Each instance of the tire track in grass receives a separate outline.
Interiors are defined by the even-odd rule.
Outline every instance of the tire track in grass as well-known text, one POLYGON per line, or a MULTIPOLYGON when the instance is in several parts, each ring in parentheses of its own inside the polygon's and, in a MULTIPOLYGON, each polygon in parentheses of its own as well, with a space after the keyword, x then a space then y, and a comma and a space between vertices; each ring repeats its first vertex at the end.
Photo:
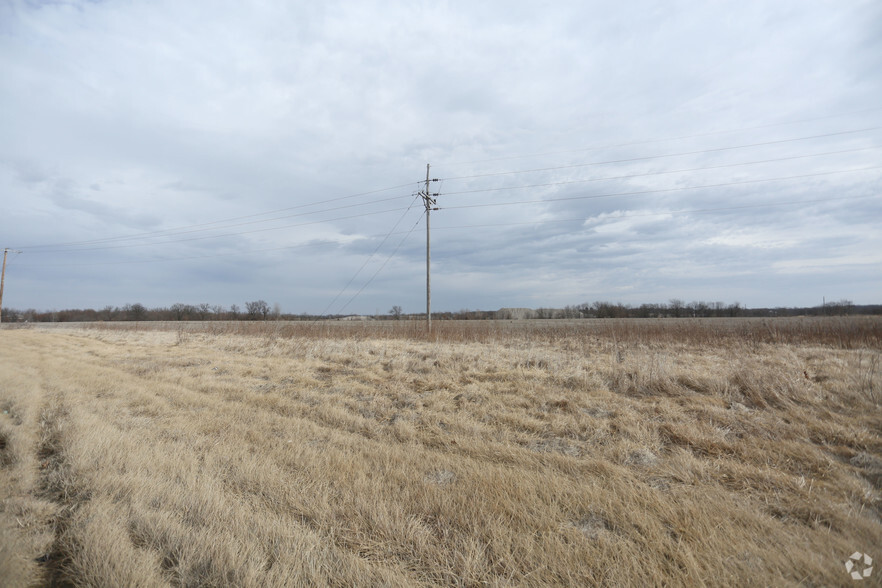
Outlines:
POLYGON ((63 541, 75 506, 70 499, 69 487, 70 473, 65 460, 63 445, 63 426, 67 411, 61 401, 60 395, 49 400, 40 413, 39 423, 40 429, 40 441, 36 451, 40 469, 38 496, 55 504, 57 508, 53 523, 55 535, 48 552, 36 559, 43 567, 43 581, 46 586, 65 588, 75 585, 66 574, 65 567, 70 560, 63 541))
POLYGON ((73 515, 87 497, 76 487, 74 475, 68 462, 64 444, 68 433, 69 413, 60 392, 49 398, 40 412, 38 422, 40 428, 38 445, 36 449, 39 466, 39 486, 36 493, 39 497, 56 505, 56 513, 52 522, 54 529, 54 538, 47 552, 36 559, 43 569, 43 584, 50 587, 65 588, 77 586, 67 570, 71 557, 67 532, 73 515))

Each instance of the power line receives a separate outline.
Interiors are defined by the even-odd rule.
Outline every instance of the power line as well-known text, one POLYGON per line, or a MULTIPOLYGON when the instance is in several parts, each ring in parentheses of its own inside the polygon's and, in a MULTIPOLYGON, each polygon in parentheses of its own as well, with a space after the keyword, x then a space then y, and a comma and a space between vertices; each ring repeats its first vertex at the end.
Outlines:
POLYGON ((680 187, 675 188, 657 189, 610 193, 530 200, 511 201, 496 203, 485 203, 451 206, 444 206, 445 209, 456 209, 514 205, 579 200, 596 199, 614 197, 621 197, 699 189, 723 187, 746 184, 799 179, 844 173, 848 173, 873 170, 882 168, 882 166, 873 166, 863 168, 844 170, 839 170, 773 178, 746 180, 704 185, 680 187))
MULTIPOLYGON (((176 232, 163 235, 157 235, 154 237, 172 237, 180 235, 190 234, 264 223, 292 218, 307 216, 322 213, 391 201, 407 197, 408 196, 397 196, 363 203, 352 204, 318 210, 309 212, 293 214, 255 221, 250 221, 210 228, 196 229, 176 232)), ((105 243, 113 243, 138 239, 143 239, 144 237, 135 236, 125 237, 111 238, 79 242, 82 245, 87 245, 105 243)), ((161 241, 157 243, 177 242, 171 239, 170 241, 161 241)))
POLYGON ((443 162, 444 165, 464 165, 476 163, 483 163, 533 157, 540 157, 552 155, 560 155, 580 152, 595 151, 640 145, 659 143, 742 132, 782 126, 786 126, 861 114, 882 110, 882 106, 862 110, 784 122, 760 125, 681 136, 673 137, 652 139, 568 150, 507 156, 501 157, 476 160, 452 162, 443 162))
MULTIPOLYGON (((140 238, 157 238, 169 236, 175 236, 263 223, 350 208, 397 200, 406 196, 386 198, 295 214, 210 228, 195 228, 190 230, 172 229, 132 235, 89 240, 68 243, 65 247, 76 247, 75 251, 88 251, 184 242, 198 239, 173 239, 142 244, 84 247, 82 245, 129 241, 140 238)), ((703 167, 606 177, 505 187, 447 192, 444 195, 453 195, 560 185, 671 174, 741 166, 846 153, 879 148, 876 146, 812 154, 703 167)), ((271 227, 254 231, 246 231, 206 236, 204 239, 232 236, 302 226, 315 223, 305 223, 296 225, 286 225, 279 227, 271 227)), ((61 249, 47 249, 50 245, 30 247, 32 253, 54 253, 66 251, 61 249)), ((341 200, 401 187, 401 186, 330 199, 325 202, 341 200)), ((556 169, 604 164, 613 162, 595 162, 570 166, 560 166, 556 169)), ((670 157, 683 154, 671 154, 634 159, 644 159, 670 157)), ((318 204, 312 203, 279 210, 291 210, 318 204)), ((354 218, 350 216, 318 221, 325 222, 354 218)), ((196 227, 217 224, 223 221, 199 225, 192 225, 196 227)), ((747 146, 734 146, 719 149, 736 149, 747 146)), ((504 172, 507 173, 524 173, 537 170, 525 170, 521 172, 504 172)), ((380 212, 390 212, 398 209, 382 211, 380 212)), ((484 174, 488 175, 503 175, 501 174, 484 174)), ((252 217, 262 215, 248 215, 252 217)))
MULTIPOLYGON (((582 200, 633 196, 649 194, 721 187, 776 181, 783 181, 828 175, 875 170, 882 166, 873 166, 864 168, 823 172, 782 177, 738 181, 703 185, 661 189, 655 189, 564 197, 502 202, 498 203, 476 203, 463 205, 445 206, 446 209, 476 208, 498 206, 506 206, 575 200, 582 200)), ((57 253, 76 253, 88 251, 123 249, 197 241, 300 227, 323 223, 388 213, 403 210, 408 211, 413 203, 407 209, 398 208, 307 222, 254 230, 158 242, 71 249, 47 250, 33 252, 38 254, 57 253)), ((45 267, 51 264, 37 264, 38 267, 45 267)))
MULTIPOLYGON (((771 202, 757 204, 697 209, 685 209, 653 213, 637 213, 633 214, 625 213, 609 218, 616 220, 623 218, 632 218, 686 214, 699 214, 735 210, 785 206, 790 206, 872 198, 878 197, 878 194, 868 194, 868 195, 833 198, 771 202)), ((501 223, 487 223, 436 227, 436 230, 447 230, 532 225, 590 221, 593 217, 556 219, 501 223)))
MULTIPOLYGON (((33 252, 37 249, 47 249, 53 247, 74 247, 132 240, 142 238, 156 238, 181 235, 262 223, 359 206, 364 206, 393 200, 406 197, 400 196, 307 212, 224 225, 232 221, 254 218, 358 197, 410 186, 418 182, 409 183, 332 198, 266 212, 227 218, 222 220, 183 226, 175 228, 95 239, 23 247, 33 252)), ((501 172, 446 178, 452 180, 508 175, 565 169, 639 161, 738 149, 864 132, 877 129, 882 127, 869 127, 869 128, 750 144, 686 152, 604 161, 501 172)), ((688 169, 679 171, 693 171, 751 164, 751 163, 688 169)), ((528 185, 523 187, 537 187, 577 183, 577 181, 528 185)), ((620 178, 635 177, 642 175, 654 175, 677 172, 672 171, 622 176, 620 178)), ((446 194, 474 193, 478 191, 459 191, 446 194)), ((177 240, 170 240, 159 243, 173 243, 177 240)), ((600 181, 591 179, 581 181, 600 181)), ((232 234, 247 234, 244 232, 232 234)), ((81 248, 80 250, 95 250, 81 248)), ((828 152, 832 154, 841 152, 828 152)), ((810 157, 815 155, 798 157, 810 157)), ((218 235, 227 236, 231 234, 218 235)))
POLYGON ((389 232, 386 235, 370 255, 343 288, 319 315, 320 316, 324 316, 327 312, 336 302, 340 297, 349 287, 356 278, 393 233, 400 223, 405 217, 419 197, 417 194, 411 203, 389 232))
POLYGON ((341 314, 364 290, 377 276, 384 268, 387 264, 398 251, 403 244, 418 226, 419 222, 426 213, 424 212, 417 221, 405 235, 392 252, 383 263, 361 288, 340 308, 337 314, 341 314))
POLYGON ((76 253, 84 251, 119 249, 164 245, 235 236, 293 228, 342 220, 371 216, 404 210, 404 207, 384 210, 319 220, 302 223, 237 232, 205 236, 146 243, 92 247, 88 247, 72 249, 46 250, 32 252, 41 254, 48 253, 76 253))
MULTIPOLYGON (((869 195, 772 202, 757 204, 695 209, 684 209, 653 213, 625 213, 610 218, 614 220, 622 218, 632 218, 689 214, 698 214, 734 210, 800 205, 877 198, 879 194, 867 194, 869 195)), ((202 255, 167 258, 85 263, 41 264, 28 264, 28 268, 61 267, 87 267, 113 265, 128 265, 132 264, 173 262, 226 257, 228 253, 215 253, 202 255)), ((578 218, 554 219, 499 223, 484 223, 435 227, 435 230, 451 230, 548 224, 584 222, 592 220, 592 216, 578 218)), ((336 240, 325 240, 318 242, 313 242, 269 248, 253 249, 240 252, 244 254, 251 254, 332 245, 344 245, 350 241, 336 240)), ((413 230, 394 232, 367 236, 363 238, 375 238, 409 234, 413 230)), ((12 265, 11 259, 8 265, 12 265)))
POLYGON ((632 162, 689 155, 694 155, 778 144, 836 136, 866 132, 880 129, 882 126, 867 128, 786 139, 707 149, 676 153, 611 160, 555 166, 522 170, 516 170, 459 176, 444 178, 448 180, 456 180, 519 174, 593 166, 632 162))
MULTIPOLYGON (((48 263, 28 264, 28 268, 69 267, 90 267, 158 263, 175 262, 202 259, 209 259, 229 256, 229 253, 216 253, 168 258, 138 259, 132 259, 121 261, 115 261, 80 263, 48 263)), ((250 254, 315 247, 346 244, 348 241, 336 240, 325 240, 278 247, 244 250, 239 253, 250 254)))
POLYGON ((445 192, 445 196, 488 192, 540 187, 545 187, 602 181, 628 179, 642 177, 718 169, 760 164, 847 153, 877 149, 882 148, 882 146, 874 146, 812 154, 735 163, 674 170, 659 171, 584 179, 514 186, 507 186, 491 188, 445 192))
MULTIPOLYGON (((183 226, 175 228, 110 237, 78 241, 39 245, 34 245, 21 248, 30 250, 42 248, 84 245, 155 236, 166 236, 200 231, 193 231, 189 229, 197 229, 239 220, 252 218, 314 206, 402 188, 413 185, 419 182, 407 182, 409 183, 349 195, 332 198, 255 214, 245 215, 204 223, 183 226)), ((244 223, 199 230, 212 230, 276 220, 345 208, 352 206, 358 206, 398 199, 406 196, 398 196, 369 202, 304 213, 300 215, 289 215, 244 223)))

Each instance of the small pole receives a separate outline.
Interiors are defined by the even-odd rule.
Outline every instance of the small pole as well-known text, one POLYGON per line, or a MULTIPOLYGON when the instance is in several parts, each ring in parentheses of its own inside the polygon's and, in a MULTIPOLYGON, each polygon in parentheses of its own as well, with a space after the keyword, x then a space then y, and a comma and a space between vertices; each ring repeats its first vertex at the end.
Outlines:
POLYGON ((7 260, 7 256, 8 252, 12 251, 14 253, 21 253, 21 251, 13 250, 4 247, 3 254, 2 270, 0 270, 0 322, 2 322, 2 303, 3 293, 5 281, 5 272, 7 260))
POLYGON ((2 302, 3 292, 5 280, 5 272, 8 249, 9 248, 5 248, 3 253, 2 272, 0 272, 0 323, 2 323, 2 302))

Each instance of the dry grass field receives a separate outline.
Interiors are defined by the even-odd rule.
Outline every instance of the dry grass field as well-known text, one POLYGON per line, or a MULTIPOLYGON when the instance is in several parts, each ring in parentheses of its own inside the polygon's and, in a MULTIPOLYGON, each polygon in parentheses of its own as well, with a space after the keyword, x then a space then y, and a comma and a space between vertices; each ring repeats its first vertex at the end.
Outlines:
MULTIPOLYGON (((4 586, 495 586, 592 585, 615 586, 852 586, 843 562, 856 550, 882 560, 882 320, 856 317, 839 319, 586 321, 547 323, 437 323, 431 339, 415 323, 128 325, 4 328, 0 335, 0 581, 4 586)), ((880 585, 878 569, 863 585, 880 585)))

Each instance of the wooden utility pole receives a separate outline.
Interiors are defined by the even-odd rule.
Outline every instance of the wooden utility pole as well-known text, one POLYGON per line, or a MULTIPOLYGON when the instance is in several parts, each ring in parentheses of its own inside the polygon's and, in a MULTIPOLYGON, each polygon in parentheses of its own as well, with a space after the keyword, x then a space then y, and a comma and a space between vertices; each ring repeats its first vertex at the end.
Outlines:
POLYGON ((3 292, 5 281, 5 273, 7 258, 8 253, 11 251, 15 253, 22 253, 16 250, 12 250, 8 248, 4 248, 3 253, 2 271, 0 271, 0 322, 2 322, 2 304, 3 292))
POLYGON ((426 225, 427 229, 426 240, 426 286, 427 308, 427 333, 431 333, 431 290, 430 267, 430 211, 439 209, 435 206, 437 203, 434 197, 438 195, 430 192, 429 187, 430 181, 438 181, 436 180, 430 180, 430 164, 427 163, 427 167, 425 185, 425 189, 420 194, 423 199, 426 212, 426 225))

